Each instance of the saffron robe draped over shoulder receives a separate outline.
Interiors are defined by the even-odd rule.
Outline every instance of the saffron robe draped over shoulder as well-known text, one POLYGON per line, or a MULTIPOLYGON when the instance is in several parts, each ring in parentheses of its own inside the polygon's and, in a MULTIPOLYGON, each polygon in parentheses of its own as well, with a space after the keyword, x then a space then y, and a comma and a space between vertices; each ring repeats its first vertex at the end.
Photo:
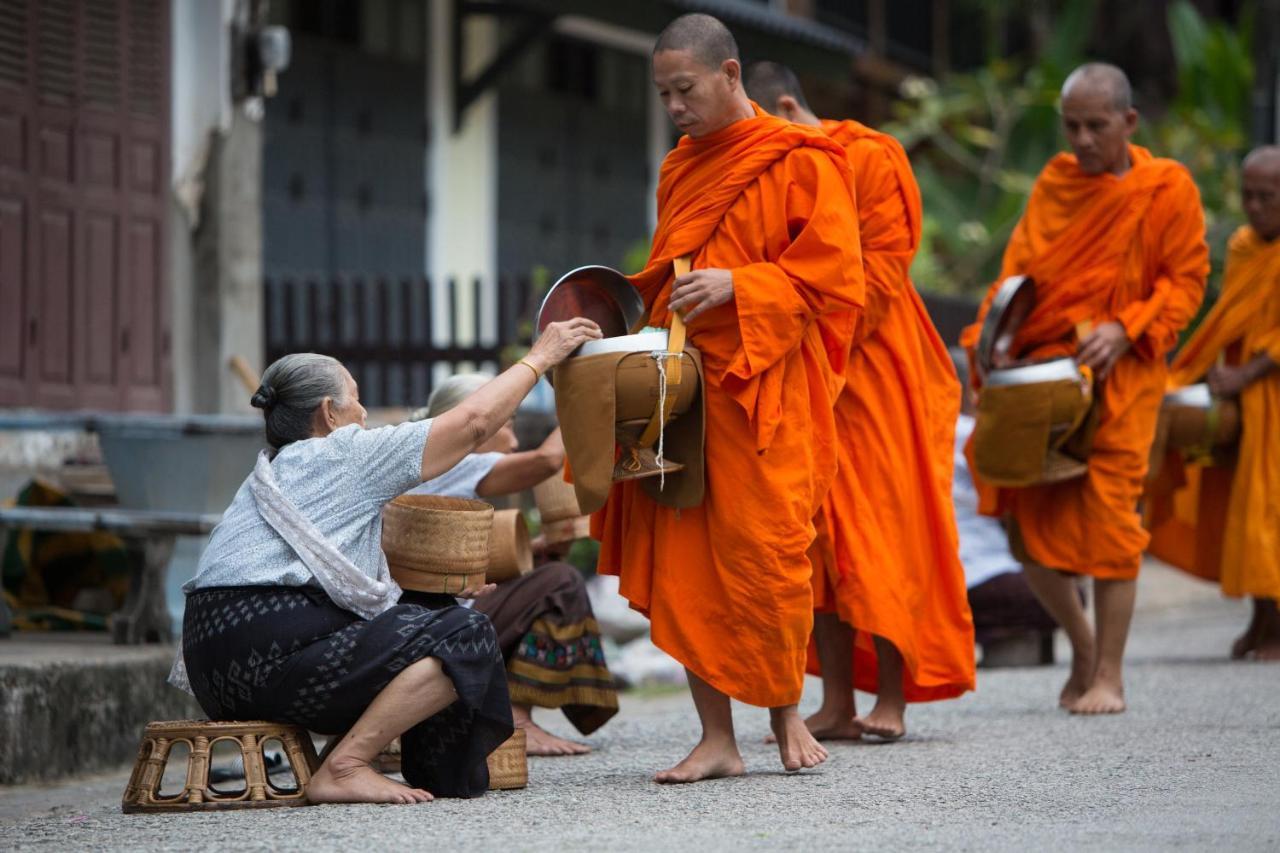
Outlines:
MULTIPOLYGON (((878 668, 872 634, 887 638, 904 658, 904 690, 908 702, 951 698, 974 688, 974 638, 951 495, 955 428, 961 392, 950 356, 909 277, 909 268, 920 241, 923 215, 920 194, 907 155, 896 139, 853 121, 827 121, 821 128, 845 149, 854 170, 867 299, 845 372, 846 384, 835 409, 839 446, 839 472, 823 509, 815 549, 815 603, 820 610, 834 610, 857 631, 854 652, 854 685, 865 692, 878 692, 878 668)), ((816 655, 810 655, 811 671, 817 671, 816 655)))
POLYGON ((1051 568, 1113 580, 1135 579, 1148 538, 1138 511, 1159 409, 1168 378, 1165 357, 1201 304, 1209 265, 1199 193, 1186 169, 1175 161, 1154 157, 1145 148, 1129 146, 1131 168, 1124 176, 1084 174, 1072 154, 1056 155, 1038 177, 1026 209, 1007 246, 1000 275, 981 306, 976 323, 966 329, 962 338, 972 361, 980 327, 1000 282, 1010 275, 1026 274, 1036 279, 1038 302, 1015 338, 1012 355, 1021 358, 1075 354, 1077 323, 1120 322, 1133 345, 1097 389, 1100 421, 1085 476, 1067 482, 1017 489, 996 488, 975 475, 983 514, 1011 516, 1013 544, 1022 557, 1051 568))
POLYGON ((836 434, 832 411, 864 288, 851 175, 842 150, 819 132, 770 117, 755 107, 756 115, 702 138, 683 137, 662 165, 658 190, 658 223, 648 265, 631 280, 642 294, 653 325, 668 326, 673 259, 692 254, 692 269, 721 268, 733 272, 734 300, 703 313, 688 325, 689 339, 702 353, 704 370, 706 495, 702 506, 678 511, 657 505, 632 481, 614 485, 604 508, 593 517, 593 535, 601 541, 599 572, 620 575, 620 592, 650 619, 653 642, 719 691, 752 705, 775 707, 800 700, 813 607, 808 549, 814 537, 813 520, 836 472, 836 434))
MULTIPOLYGON (((1149 490, 1147 512, 1152 534, 1150 551, 1160 558, 1207 579, 1218 580, 1227 595, 1280 599, 1280 373, 1272 373, 1246 387, 1239 396, 1242 430, 1235 465, 1223 468, 1184 464, 1180 455, 1171 453, 1149 490)), ((1221 296, 1173 362, 1171 380, 1176 387, 1199 381, 1222 355, 1230 364, 1242 364, 1261 354, 1280 364, 1280 240, 1264 242, 1250 226, 1243 226, 1231 236, 1221 296)))

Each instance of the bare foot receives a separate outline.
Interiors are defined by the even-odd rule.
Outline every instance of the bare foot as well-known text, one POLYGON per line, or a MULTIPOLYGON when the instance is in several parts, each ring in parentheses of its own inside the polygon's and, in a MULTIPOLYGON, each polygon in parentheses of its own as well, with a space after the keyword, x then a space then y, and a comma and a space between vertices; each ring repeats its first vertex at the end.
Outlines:
POLYGON ((518 727, 526 732, 527 754, 531 756, 563 756, 588 754, 593 750, 590 746, 558 737, 543 729, 531 720, 517 722, 518 727))
POLYGON ((780 757, 785 770, 792 772, 805 768, 812 768, 824 762, 828 757, 828 752, 815 738, 799 715, 795 708, 792 706, 785 709, 771 709, 771 727, 779 748, 780 757))
POLYGON ((1266 662, 1275 662, 1280 661, 1280 642, 1274 643, 1265 643, 1258 646, 1254 649, 1254 660, 1266 662))
POLYGON ((680 784, 712 779, 741 776, 745 774, 745 767, 735 744, 714 745, 704 740, 698 743, 687 757, 672 768, 656 773, 654 781, 663 784, 680 784))
POLYGON ((1084 715, 1116 714, 1127 710, 1122 685, 1096 680, 1091 687, 1067 709, 1073 714, 1084 715))
POLYGON ((875 736, 887 741, 898 740, 906 734, 905 721, 905 706, 898 704, 891 704, 878 700, 871 713, 857 720, 866 734, 875 736))
POLYGON ((357 761, 340 759, 337 763, 331 760, 322 765, 308 784, 306 791, 307 798, 312 804, 325 803, 367 803, 412 804, 428 802, 433 799, 432 795, 423 789, 411 788, 380 775, 368 765, 357 761))
POLYGON ((1060 694, 1059 701, 1060 707, 1069 710, 1084 696, 1093 678, 1092 652, 1088 655, 1073 654, 1073 661, 1070 675, 1060 694))
MULTIPOLYGON (((854 713, 821 709, 804 720, 805 725, 814 738, 820 741, 847 741, 860 740, 863 733, 863 727, 854 713)), ((777 737, 771 733, 765 737, 765 743, 772 744, 777 742, 777 737)))
POLYGON ((1241 660, 1245 658, 1252 652, 1258 649, 1258 626, 1256 618, 1249 625, 1243 634, 1238 637, 1232 644, 1230 655, 1232 660, 1241 660))

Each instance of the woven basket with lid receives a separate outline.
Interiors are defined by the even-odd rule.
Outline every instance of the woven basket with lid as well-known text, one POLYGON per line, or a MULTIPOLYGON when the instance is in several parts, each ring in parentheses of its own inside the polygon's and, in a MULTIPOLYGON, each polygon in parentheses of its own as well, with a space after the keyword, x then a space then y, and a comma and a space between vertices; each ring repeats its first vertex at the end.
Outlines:
POLYGON ((494 511, 489 504, 480 501, 425 495, 410 494, 401 496, 384 507, 382 545, 393 577, 402 588, 426 592, 457 594, 467 587, 484 583, 490 556, 490 541, 494 511))

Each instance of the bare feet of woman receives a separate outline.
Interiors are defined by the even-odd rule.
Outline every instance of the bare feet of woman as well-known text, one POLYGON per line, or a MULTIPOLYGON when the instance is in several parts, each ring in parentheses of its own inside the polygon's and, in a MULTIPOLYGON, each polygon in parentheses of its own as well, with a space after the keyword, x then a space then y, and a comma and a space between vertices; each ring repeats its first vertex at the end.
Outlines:
POLYGON ((1072 714, 1083 715, 1093 715, 1123 713, 1126 709, 1122 684, 1117 681, 1098 678, 1081 697, 1067 708, 1072 714))
POLYGON ((541 728, 530 719, 526 721, 517 721, 516 726, 526 732, 527 754, 531 756, 561 756, 582 755, 590 753, 592 749, 589 745, 575 742, 554 735, 541 728))
MULTIPOLYGON (((821 709, 804 720, 805 726, 817 741, 860 740, 864 730, 854 712, 850 711, 821 709)), ((772 744, 777 742, 776 736, 771 733, 765 737, 765 743, 772 744)))
POLYGON ((307 799, 312 803, 366 803, 411 804, 430 802, 433 798, 430 793, 422 789, 412 788, 387 778, 376 772, 367 764, 352 760, 326 761, 312 778, 307 787, 307 799))
POLYGON ((906 734, 905 721, 905 705, 898 703, 889 703, 879 699, 870 714, 857 720, 860 724, 865 734, 875 736, 883 740, 889 741, 898 740, 906 734))
POLYGON ((745 773, 745 768, 735 742, 711 743, 704 739, 691 752, 685 759, 670 769, 657 773, 654 778, 656 782, 664 784, 680 784, 712 779, 740 776, 745 773))
POLYGON ((779 749, 780 756, 784 769, 791 772, 814 767, 824 762, 828 757, 828 752, 814 737, 794 706, 770 709, 770 724, 779 749))

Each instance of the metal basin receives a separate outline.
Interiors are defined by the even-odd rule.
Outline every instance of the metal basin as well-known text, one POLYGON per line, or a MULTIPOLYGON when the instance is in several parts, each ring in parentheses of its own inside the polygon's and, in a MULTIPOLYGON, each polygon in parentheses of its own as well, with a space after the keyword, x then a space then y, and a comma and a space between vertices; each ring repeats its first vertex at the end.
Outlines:
POLYGON ((1032 384, 1064 380, 1081 381, 1081 376, 1078 364, 1074 358, 1064 357, 1018 366, 996 369, 989 372, 984 379, 984 385, 993 387, 1032 384))
POLYGON ((595 340, 584 343, 576 352, 574 357, 616 352, 666 352, 669 334, 667 330, 662 330, 595 340))
POLYGON ((644 313, 644 305, 640 294, 619 271, 603 266, 584 266, 566 273, 549 290, 538 312, 536 327, 540 334, 550 323, 582 317, 592 320, 600 326, 605 337, 625 336, 639 323, 644 313))
POLYGON ((120 506, 137 509, 223 513, 237 490, 253 468, 258 451, 266 445, 261 416, 209 415, 183 416, 159 415, 98 415, 94 422, 105 462, 113 480, 120 506))

